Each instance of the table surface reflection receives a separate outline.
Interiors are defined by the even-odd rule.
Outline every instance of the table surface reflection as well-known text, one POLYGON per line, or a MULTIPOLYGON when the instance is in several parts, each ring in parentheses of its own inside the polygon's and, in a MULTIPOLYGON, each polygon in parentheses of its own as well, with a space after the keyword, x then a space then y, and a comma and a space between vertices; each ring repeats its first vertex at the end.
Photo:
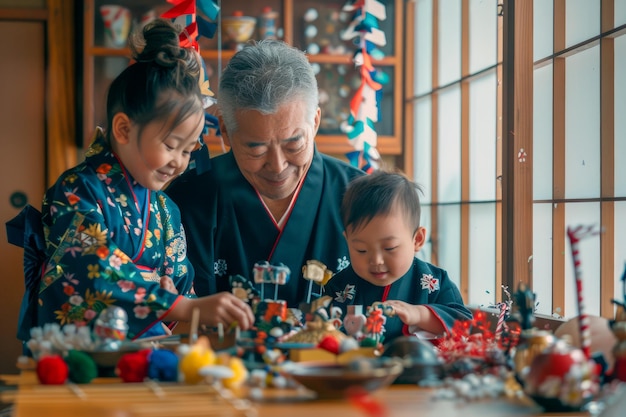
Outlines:
MULTIPOLYGON (((307 396, 294 395, 294 390, 285 391, 284 397, 277 389, 261 390, 262 396, 258 399, 258 389, 253 397, 246 391, 234 392, 239 398, 256 398, 248 401, 244 411, 228 410, 223 409, 211 411, 208 405, 191 407, 192 401, 185 402, 184 396, 155 398, 143 409, 130 405, 133 400, 128 400, 129 407, 125 408, 120 404, 119 408, 127 410, 121 414, 112 407, 97 410, 88 407, 88 402, 78 396, 75 400, 56 405, 46 401, 28 401, 20 396, 20 392, 25 393, 38 389, 36 375, 31 371, 25 371, 16 379, 19 387, 13 412, 13 417, 65 417, 69 415, 84 415, 108 417, 133 416, 150 416, 167 415, 175 406, 177 416, 208 415, 222 415, 268 417, 355 417, 374 416, 371 406, 369 411, 346 400, 312 400, 307 396)), ((578 417, 591 415, 585 412, 573 413, 545 413, 527 398, 515 399, 504 397, 474 401, 436 399, 434 390, 411 385, 394 385, 371 394, 370 401, 385 410, 381 417, 402 417, 406 416, 435 417, 461 416, 465 417, 554 416, 578 417)), ((93 382, 96 384, 111 384, 120 380, 99 378, 93 382)), ((127 400, 111 397, 111 402, 122 403, 127 400)))

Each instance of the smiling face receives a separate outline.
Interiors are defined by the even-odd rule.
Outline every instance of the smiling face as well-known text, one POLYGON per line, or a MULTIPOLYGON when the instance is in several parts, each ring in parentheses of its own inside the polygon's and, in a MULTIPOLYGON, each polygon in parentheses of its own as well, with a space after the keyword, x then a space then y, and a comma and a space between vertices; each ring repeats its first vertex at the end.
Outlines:
POLYGON ((366 281, 377 286, 388 286, 406 274, 411 267, 416 252, 420 250, 425 241, 425 229, 421 227, 414 233, 412 228, 405 220, 404 214, 395 203, 393 209, 387 214, 376 215, 368 222, 355 230, 350 226, 346 227, 345 235, 349 249, 351 264, 357 275, 366 281))
POLYGON ((184 172, 188 165, 191 152, 198 147, 198 140, 204 126, 204 114, 200 112, 189 115, 186 119, 170 130, 162 121, 154 121, 146 124, 143 128, 130 120, 124 113, 119 113, 114 116, 113 128, 114 132, 112 146, 124 166, 135 180, 141 185, 152 190, 159 190, 174 178, 184 172))
POLYGON ((314 140, 320 120, 320 111, 318 107, 313 122, 307 115, 305 103, 301 100, 282 105, 276 113, 266 115, 254 110, 238 111, 237 116, 237 129, 229 133, 221 120, 220 127, 225 141, 231 148, 240 170, 245 178, 259 193, 266 200, 280 200, 292 197, 301 179, 305 176, 312 161, 314 150, 314 140))

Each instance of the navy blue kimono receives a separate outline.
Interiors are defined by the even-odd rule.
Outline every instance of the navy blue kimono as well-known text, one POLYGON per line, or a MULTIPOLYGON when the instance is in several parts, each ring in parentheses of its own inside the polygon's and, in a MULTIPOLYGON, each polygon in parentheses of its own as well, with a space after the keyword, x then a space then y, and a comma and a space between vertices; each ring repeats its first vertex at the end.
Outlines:
MULTIPOLYGON (((325 286, 325 294, 333 298, 333 306, 338 306, 346 313, 348 305, 362 305, 364 314, 368 306, 376 302, 383 302, 389 300, 398 300, 414 305, 424 305, 432 311, 448 331, 456 320, 472 319, 472 314, 465 306, 460 293, 456 285, 449 277, 446 271, 415 257, 412 267, 406 274, 389 286, 382 287, 373 285, 359 277, 350 266, 333 277, 325 286)), ((407 328, 397 316, 387 318, 384 335, 386 342, 403 335, 408 334, 407 328)))
MULTIPOLYGON (((308 260, 319 260, 335 273, 349 266, 348 250, 343 235, 343 227, 340 216, 340 206, 342 197, 349 180, 365 173, 342 161, 322 154, 315 150, 312 162, 290 214, 281 232, 265 207, 257 192, 241 173, 231 152, 213 158, 210 171, 199 174, 195 171, 189 171, 175 181, 166 191, 180 208, 188 242, 188 254, 195 271, 194 290, 201 296, 223 291, 230 291, 229 276, 240 275, 253 282, 253 269, 255 262, 266 261, 273 265, 284 264, 291 270, 291 277, 288 283, 278 287, 278 298, 286 301, 290 307, 297 307, 299 303, 307 299, 309 284, 302 276, 302 268, 308 260)), ((265 285, 265 294, 273 296, 275 288, 273 284, 256 284, 257 289, 265 285)), ((320 292, 319 287, 313 284, 313 292, 320 292)))
POLYGON ((113 153, 99 128, 94 140, 87 152, 85 161, 62 174, 54 185, 46 192, 42 206, 42 222, 46 245, 45 258, 38 291, 37 325, 42 326, 47 323, 87 325, 106 307, 119 306, 128 313, 128 338, 135 338, 149 333, 162 334, 161 321, 178 301, 191 289, 193 270, 186 256, 185 234, 181 224, 179 210, 162 191, 151 191, 134 182, 113 153), (171 276, 179 295, 160 288, 159 278, 165 275, 171 276))

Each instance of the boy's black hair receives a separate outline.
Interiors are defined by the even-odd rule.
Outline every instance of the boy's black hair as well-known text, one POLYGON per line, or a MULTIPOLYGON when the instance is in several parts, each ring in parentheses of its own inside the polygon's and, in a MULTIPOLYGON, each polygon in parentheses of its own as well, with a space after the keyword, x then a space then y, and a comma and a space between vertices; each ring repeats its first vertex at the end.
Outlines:
POLYGON ((407 223, 416 231, 420 226, 421 207, 418 193, 422 193, 422 188, 404 175, 400 173, 384 171, 379 170, 367 175, 359 177, 350 182, 344 195, 341 206, 341 213, 344 229, 350 227, 354 230, 366 225, 373 218, 378 215, 384 215, 389 214, 396 203, 398 207, 405 215, 407 223))

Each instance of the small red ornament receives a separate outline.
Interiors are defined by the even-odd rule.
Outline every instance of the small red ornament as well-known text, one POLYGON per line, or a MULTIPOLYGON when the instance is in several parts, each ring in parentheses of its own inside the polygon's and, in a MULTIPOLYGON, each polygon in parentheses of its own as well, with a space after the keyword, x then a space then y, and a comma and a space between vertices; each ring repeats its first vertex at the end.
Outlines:
POLYGON ((340 349, 340 345, 338 341, 335 337, 328 335, 327 335, 319 342, 318 347, 319 348, 323 349, 336 355, 339 354, 340 349))
POLYGON ((143 382, 147 376, 148 372, 148 357, 151 350, 149 349, 144 349, 137 352, 128 353, 123 355, 117 363, 116 374, 121 378, 123 382, 143 382))
POLYGON ((48 385, 61 385, 66 382, 69 372, 68 366, 60 355, 49 355, 38 360, 36 370, 38 378, 41 384, 48 385))
POLYGON ((388 411, 384 404, 372 396, 365 390, 359 387, 352 387, 348 389, 347 395, 351 404, 369 417, 385 417, 389 415, 388 411))
POLYGON ((535 357, 523 378, 524 382, 524 391, 536 402, 549 412, 578 411, 599 392, 599 381, 595 364, 592 360, 588 359, 581 349, 574 348, 562 341, 557 341, 535 357))

